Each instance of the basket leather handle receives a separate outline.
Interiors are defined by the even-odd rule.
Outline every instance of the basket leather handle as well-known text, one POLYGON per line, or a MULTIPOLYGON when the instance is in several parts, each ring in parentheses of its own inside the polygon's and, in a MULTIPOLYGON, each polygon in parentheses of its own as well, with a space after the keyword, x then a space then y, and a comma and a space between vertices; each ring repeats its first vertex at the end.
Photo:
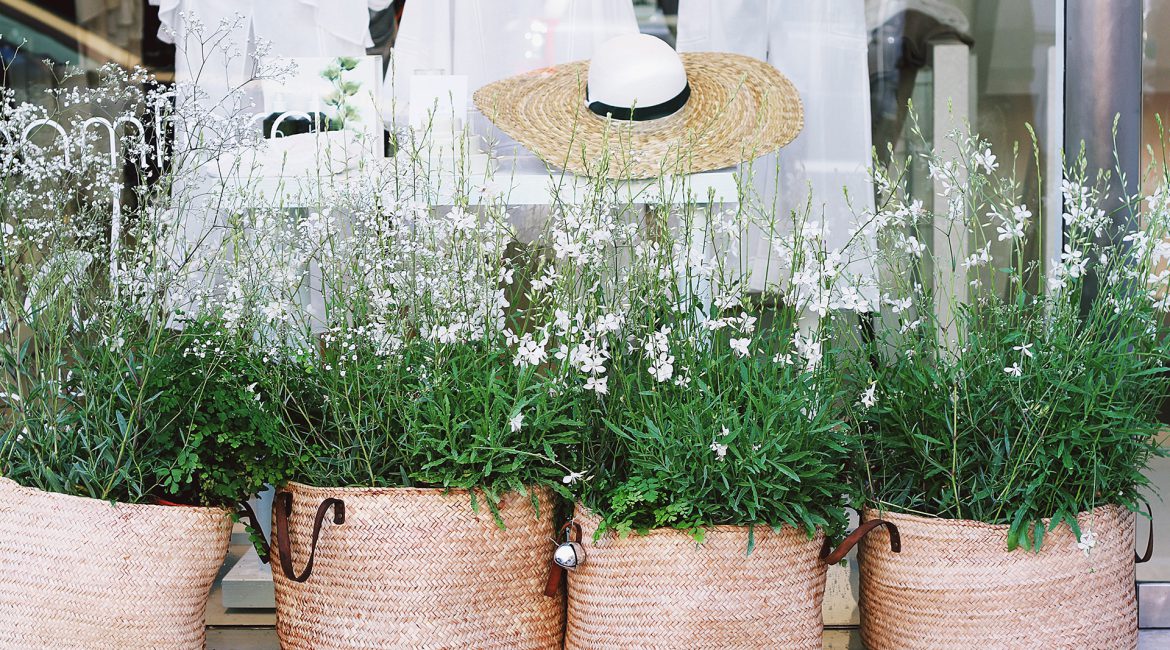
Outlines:
POLYGON ((849 551, 874 529, 880 527, 885 527, 889 533, 891 552, 900 553, 901 549, 900 534, 896 525, 891 522, 880 519, 872 519, 862 523, 848 535, 836 549, 832 550, 830 542, 827 538, 822 548, 820 557, 826 565, 833 565, 845 558, 849 551))
POLYGON ((246 526, 251 529, 254 539, 259 540, 259 548, 257 548, 260 560, 264 564, 268 564, 270 560, 271 549, 269 543, 264 537, 262 528, 259 523, 259 520, 254 510, 247 501, 241 501, 237 503, 237 516, 240 520, 245 522, 246 526))
POLYGON ((1150 561, 1153 555, 1154 547, 1154 542, 1153 515, 1151 506, 1147 503, 1146 508, 1149 515, 1150 525, 1146 548, 1144 554, 1139 555, 1135 550, 1135 563, 1138 564, 1150 561))
POLYGON ((324 499, 318 506, 314 520, 309 558, 302 573, 298 574, 293 568, 292 548, 289 533, 289 518, 292 512, 293 496, 291 492, 283 492, 276 495, 275 520, 277 531, 277 547, 282 571, 286 578, 294 582, 304 583, 311 575, 315 559, 315 553, 326 513, 333 508, 333 522, 339 525, 345 523, 345 504, 341 499, 331 498, 324 499))
MULTIPOLYGON (((555 597, 559 594, 561 585, 565 578, 567 570, 550 559, 549 573, 544 592, 545 597, 555 597)), ((581 525, 575 521, 568 521, 560 530, 559 536, 569 535, 568 540, 580 543, 583 534, 581 525)))

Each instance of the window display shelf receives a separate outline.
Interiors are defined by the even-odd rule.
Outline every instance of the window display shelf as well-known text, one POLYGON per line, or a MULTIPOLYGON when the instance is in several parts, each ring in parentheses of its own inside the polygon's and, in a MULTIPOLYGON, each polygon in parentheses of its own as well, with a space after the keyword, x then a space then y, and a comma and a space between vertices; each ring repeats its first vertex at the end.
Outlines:
MULTIPOLYGON (((584 200, 592 190, 590 179, 548 168, 534 156, 521 156, 496 159, 494 171, 468 174, 458 178, 451 170, 428 174, 430 187, 414 190, 415 196, 434 205, 450 205, 465 197, 471 206, 504 201, 507 205, 547 205, 557 202, 574 203, 584 200)), ((396 161, 390 158, 366 159, 339 174, 254 174, 251 168, 235 167, 230 171, 211 177, 225 185, 229 193, 247 197, 258 205, 286 208, 308 208, 326 204, 331 189, 353 183, 378 183, 379 178, 392 178, 396 161)), ((636 203, 681 202, 689 196, 701 203, 739 203, 740 186, 737 169, 731 168, 670 178, 666 183, 658 180, 615 182, 618 197, 636 203)), ((402 197, 388 195, 394 190, 386 189, 387 201, 402 197)))

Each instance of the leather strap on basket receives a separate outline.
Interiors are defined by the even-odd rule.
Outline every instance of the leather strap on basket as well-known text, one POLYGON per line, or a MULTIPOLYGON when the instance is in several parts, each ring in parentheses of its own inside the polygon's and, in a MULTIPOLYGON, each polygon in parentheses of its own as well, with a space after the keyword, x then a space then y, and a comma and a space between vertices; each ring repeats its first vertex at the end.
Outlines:
POLYGON ((1150 561, 1152 557, 1154 548, 1154 531, 1152 523, 1152 507, 1147 503, 1146 508, 1149 515, 1150 525, 1146 548, 1144 554, 1140 555, 1135 552, 1135 563, 1139 564, 1150 561))
MULTIPOLYGON (((561 585, 564 580, 567 570, 559 565, 552 559, 550 559, 549 575, 544 592, 545 597, 556 597, 560 591, 561 585)), ((568 540, 575 542, 580 543, 582 536, 582 528, 576 521, 568 521, 560 530, 558 538, 567 534, 571 535, 568 540)))
POLYGON ((901 547, 900 535, 897 526, 891 522, 879 519, 872 519, 863 523, 848 535, 837 548, 833 551, 829 539, 825 540, 820 557, 826 565, 833 565, 845 558, 849 551, 874 529, 880 527, 885 527, 889 534, 891 552, 900 553, 901 547))
POLYGON ((314 520, 309 558, 302 573, 298 575, 292 567, 293 561, 289 528, 289 519, 292 511, 293 495, 289 492, 283 492, 276 495, 275 522, 277 530, 277 547, 282 571, 286 578, 297 583, 304 583, 311 575, 315 558, 316 549, 326 513, 331 507, 334 513, 333 522, 338 525, 343 524, 345 520, 345 506, 342 500, 334 498, 328 498, 322 501, 318 507, 314 520))
POLYGON ((237 505, 237 515, 240 520, 246 522, 246 526, 251 529, 252 535, 259 540, 260 548, 257 549, 261 562, 267 565, 270 561, 270 554, 271 550, 268 542, 263 535, 263 530, 259 523, 258 518, 254 510, 247 501, 240 501, 237 505))

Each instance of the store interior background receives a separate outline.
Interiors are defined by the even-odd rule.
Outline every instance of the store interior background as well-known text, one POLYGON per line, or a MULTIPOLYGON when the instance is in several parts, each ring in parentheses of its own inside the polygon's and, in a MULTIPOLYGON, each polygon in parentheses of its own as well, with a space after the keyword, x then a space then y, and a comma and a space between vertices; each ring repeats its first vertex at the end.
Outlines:
MULTIPOLYGON (((915 72, 910 94, 918 110, 923 132, 934 140, 942 132, 930 120, 936 103, 935 80, 967 74, 966 94, 945 99, 967 111, 973 128, 988 140, 1005 161, 1016 143, 1020 143, 1017 165, 1034 215, 1059 214, 1058 196, 1041 185, 1036 170, 1051 170, 1060 161, 1061 145, 1052 124, 1060 124, 1063 85, 1054 76, 1064 74, 1055 57, 1061 12, 1057 0, 901 0, 929 8, 958 10, 967 23, 966 33, 947 36, 941 40, 968 48, 966 61, 952 59, 948 69, 938 69, 930 56, 915 72), (1034 125, 1040 160, 1034 160, 1027 124, 1034 125)), ((0 0, 0 55, 7 64, 5 82, 22 100, 39 101, 45 88, 54 88, 69 62, 91 72, 107 61, 147 67, 163 80, 173 79, 174 47, 158 41, 158 11, 144 0, 0 0)), ((1155 114, 1170 115, 1170 0, 1145 0, 1143 131, 1143 163, 1162 159, 1163 149, 1155 114)), ((1170 506, 1154 497, 1155 536, 1161 543, 1152 562, 1139 566, 1139 581, 1170 581, 1170 506)), ((634 1, 641 30, 672 42, 677 2, 634 1)), ((214 594, 210 625, 266 625, 272 622, 271 610, 222 609, 214 594)), ((875 145, 889 141, 899 159, 924 147, 907 136, 906 120, 899 124, 875 124, 875 145)), ((387 10, 371 15, 371 32, 377 45, 369 53, 386 55, 392 45, 399 0, 387 10)), ((830 625, 847 626, 856 622, 855 606, 846 586, 826 603, 830 625)), ((1155 484, 1170 489, 1170 459, 1159 459, 1150 472, 1155 484)), ((923 169, 911 177, 912 191, 929 201, 932 191, 923 169)), ((871 35, 871 81, 877 73, 873 62, 883 44, 871 35)), ((1041 245, 1027 254, 1037 259, 1046 254, 1041 245)), ((864 0, 870 9, 890 0, 864 0)), ((247 547, 240 536, 232 555, 247 547)), ((1145 535, 1145 524, 1140 524, 1139 536, 1145 535)), ((835 2, 859 2, 863 0, 825 0, 835 2)), ((1042 217, 1034 227, 1044 227, 1042 217)))

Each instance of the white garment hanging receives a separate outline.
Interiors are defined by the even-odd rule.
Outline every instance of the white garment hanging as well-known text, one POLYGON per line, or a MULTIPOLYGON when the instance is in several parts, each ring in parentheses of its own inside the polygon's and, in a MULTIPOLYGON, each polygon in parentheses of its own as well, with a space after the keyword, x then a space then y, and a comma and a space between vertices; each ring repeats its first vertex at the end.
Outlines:
POLYGON ((871 30, 880 26, 895 16, 906 11, 917 11, 932 17, 940 23, 949 27, 960 33, 970 34, 970 23, 965 13, 957 7, 942 0, 865 0, 866 18, 867 28, 871 30))
POLYGON ((402 122, 408 113, 407 96, 410 77, 418 70, 440 70, 447 74, 467 75, 471 91, 502 78, 561 63, 590 58, 595 46, 615 36, 638 32, 636 17, 630 0, 419 0, 406 3, 391 57, 392 64, 387 74, 383 97, 389 109, 384 109, 384 116, 402 122))
MULTIPOLYGON (((150 4, 159 8, 160 40, 176 44, 176 106, 179 114, 198 115, 208 111, 224 116, 236 115, 250 99, 260 106, 257 96, 242 100, 233 96, 253 75, 257 39, 271 43, 267 56, 305 57, 361 56, 372 43, 369 31, 369 11, 384 9, 393 0, 149 0, 150 4), (206 47, 196 39, 214 41, 214 46, 206 47), (203 27, 193 30, 193 19, 203 27)), ((222 230, 216 227, 221 217, 216 205, 221 192, 220 180, 211 173, 178 181, 171 187, 176 238, 169 243, 171 259, 180 260, 205 254, 214 255, 221 249, 222 230)), ((216 168, 208 156, 186 147, 201 136, 176 123, 175 154, 187 153, 186 164, 216 168)), ((187 283, 192 286, 204 284, 204 278, 196 273, 187 283)), ((320 299, 310 293, 309 300, 320 299)))
MULTIPOLYGON (((805 125, 800 135, 782 151, 757 160, 753 168, 754 188, 764 206, 775 206, 778 224, 784 224, 793 210, 802 211, 812 194, 810 221, 821 228, 828 249, 843 249, 854 235, 855 213, 874 210, 873 192, 867 171, 871 164, 871 131, 865 14, 863 0, 679 0, 678 45, 679 51, 722 51, 740 53, 770 62, 794 83, 803 101, 805 125)), ((749 233, 748 250, 753 289, 760 290, 766 281, 775 281, 780 272, 766 232, 749 233)), ((848 273, 872 276, 874 266, 858 252, 849 259, 848 273)), ((877 298, 868 291, 865 297, 872 302, 877 298)))
POLYGON ((369 32, 369 12, 385 9, 392 0, 284 0, 268 5, 253 15, 254 36, 270 43, 273 55, 290 57, 311 56, 361 56, 374 44, 369 32))
MULTIPOLYGON (((405 7, 393 50, 383 92, 383 116, 386 121, 405 125, 409 111, 409 80, 416 70, 440 70, 447 74, 466 75, 471 92, 489 83, 517 74, 562 63, 591 58, 596 46, 616 36, 639 32, 631 0, 411 0, 405 7)), ((531 242, 543 229, 550 209, 544 206, 517 206, 509 209, 510 219, 520 242, 531 242)), ((473 133, 486 135, 504 151, 518 144, 473 110, 471 129, 473 133)))

